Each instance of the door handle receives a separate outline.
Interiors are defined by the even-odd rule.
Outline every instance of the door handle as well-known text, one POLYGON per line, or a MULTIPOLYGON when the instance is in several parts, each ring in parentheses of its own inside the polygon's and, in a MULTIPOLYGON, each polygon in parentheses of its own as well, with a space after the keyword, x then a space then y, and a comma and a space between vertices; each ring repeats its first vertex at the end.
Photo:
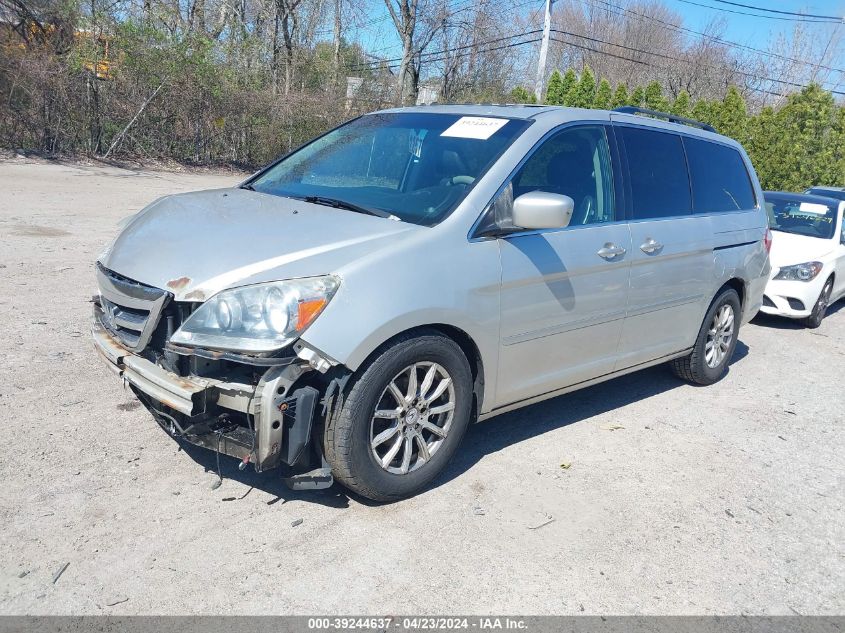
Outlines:
POLYGON ((611 260, 626 253, 626 249, 609 242, 608 241, 596 254, 607 260, 611 260))
POLYGON ((639 247, 644 253, 651 254, 659 253, 663 249, 663 245, 658 242, 652 238, 647 238, 645 242, 639 247))

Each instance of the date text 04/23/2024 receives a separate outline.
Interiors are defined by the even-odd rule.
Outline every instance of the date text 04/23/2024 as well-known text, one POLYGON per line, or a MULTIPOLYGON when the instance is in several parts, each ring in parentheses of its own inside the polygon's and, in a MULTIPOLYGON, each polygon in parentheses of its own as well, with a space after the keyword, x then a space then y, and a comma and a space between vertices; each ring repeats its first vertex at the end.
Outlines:
POLYGON ((308 618, 308 630, 333 630, 348 631, 357 630, 380 631, 400 630, 406 631, 429 630, 433 631, 456 630, 526 630, 526 623, 522 620, 517 618, 497 617, 445 617, 422 616, 418 617, 344 617, 308 618))

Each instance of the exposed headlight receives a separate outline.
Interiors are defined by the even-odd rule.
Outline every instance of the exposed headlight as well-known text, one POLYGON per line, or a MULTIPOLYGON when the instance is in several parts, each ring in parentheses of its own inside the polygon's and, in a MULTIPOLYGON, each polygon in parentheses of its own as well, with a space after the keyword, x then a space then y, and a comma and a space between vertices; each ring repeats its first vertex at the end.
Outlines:
POLYGON ((208 300, 192 313, 170 339, 174 344, 257 353, 268 352, 282 348, 298 337, 316 318, 332 298, 340 282, 334 276, 319 277, 259 284, 222 291, 208 300))
POLYGON ((814 279, 822 270, 823 264, 817 261, 814 261, 805 263, 782 267, 774 278, 776 280, 794 280, 808 282, 814 279))

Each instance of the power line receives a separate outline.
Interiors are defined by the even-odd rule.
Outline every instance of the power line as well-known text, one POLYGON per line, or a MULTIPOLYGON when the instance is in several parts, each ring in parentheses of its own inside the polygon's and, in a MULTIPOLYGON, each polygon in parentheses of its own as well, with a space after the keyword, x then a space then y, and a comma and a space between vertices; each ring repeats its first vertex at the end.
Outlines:
MULTIPOLYGON (((451 7, 450 17, 456 14, 470 9, 477 8, 480 4, 475 0, 464 0, 451 7)), ((499 18, 513 14, 521 8, 534 3, 536 0, 526 0, 518 4, 512 6, 499 16, 499 18)), ((372 57, 376 57, 375 53, 395 48, 395 44, 364 53, 372 57)), ((374 59, 371 63, 376 65, 390 62, 401 61, 401 57, 389 60, 374 59)), ((387 15, 377 21, 381 21, 391 16, 387 15)), ((516 37, 516 34, 511 37, 516 37)), ((533 33, 534 31, 526 33, 533 33)))
MULTIPOLYGON (((479 8, 479 2, 476 0, 464 0, 450 8, 451 12, 446 20, 457 14, 472 9, 479 8)), ((536 0, 526 0, 518 4, 512 6, 496 17, 501 18, 513 14, 521 8, 530 4, 534 4, 536 0)), ((389 60, 378 60, 376 53, 396 48, 398 44, 393 44, 385 47, 365 52, 368 56, 376 58, 372 63, 382 63, 389 60)), ((388 15, 377 20, 382 21, 390 16, 388 15)))
POLYGON ((711 1, 754 10, 773 13, 810 18, 830 19, 842 22, 845 18, 839 16, 821 15, 804 13, 800 13, 767 8, 751 5, 743 4, 726 0, 711 0, 711 1))
MULTIPOLYGON (((450 48, 423 54, 421 61, 427 63, 435 63, 441 61, 516 47, 538 42, 540 38, 506 44, 501 46, 471 50, 461 53, 457 51, 482 47, 511 39, 524 37, 539 33, 539 29, 528 32, 506 36, 459 47, 450 48), (458 52, 454 55, 448 54, 458 52)), ((692 62, 658 52, 648 51, 601 39, 577 34, 558 29, 552 29, 552 32, 572 38, 577 38, 659 58, 674 62, 692 63, 692 62)), ((666 71, 670 69, 643 60, 612 53, 595 48, 556 38, 550 38, 555 42, 590 52, 666 71)), ((761 76, 734 68, 735 73, 751 79, 801 88, 807 88, 805 84, 761 76)), ((401 61, 401 57, 368 64, 361 64, 347 67, 351 70, 375 69, 379 64, 388 64, 401 61)), ((753 91, 781 97, 785 94, 761 88, 747 87, 753 91)), ((702 66, 721 70, 721 67, 710 64, 698 64, 702 66)), ((832 94, 845 95, 844 91, 830 90, 832 94)))
MULTIPOLYGON (((615 58, 643 65, 660 70, 669 70, 668 68, 643 61, 611 53, 590 47, 577 44, 555 38, 551 38, 553 41, 580 49, 615 58)), ((760 88, 751 88, 753 91, 781 97, 787 96, 783 94, 771 91, 760 88)))
MULTIPOLYGON (((631 47, 621 44, 600 39, 572 33, 556 29, 552 29, 555 33, 559 33, 571 37, 575 37, 598 43, 617 47, 634 52, 650 55, 676 62, 693 63, 688 60, 684 60, 673 56, 631 47)), ((799 83, 762 76, 737 69, 733 69, 734 72, 749 78, 772 83, 777 83, 805 89, 807 85, 799 83)), ((697 63, 698 65, 719 70, 723 68, 712 64, 697 63)), ((832 94, 845 95, 845 91, 829 90, 832 94)), ((640 63, 640 60, 625 58, 629 61, 640 63)), ((604 53, 596 49, 595 52, 604 53)), ((570 44, 567 42, 560 42, 566 44, 570 44)), ((662 70, 668 70, 663 67, 662 70)))
POLYGON ((525 41, 512 43, 500 46, 474 51, 469 51, 451 56, 447 56, 436 59, 424 60, 430 63, 434 63, 451 59, 463 57, 471 55, 491 52, 522 46, 539 42, 541 38, 536 38, 525 41))
POLYGON ((590 47, 577 44, 552 37, 552 41, 583 50, 593 52, 610 57, 659 69, 665 70, 665 68, 653 65, 648 62, 624 56, 611 53, 590 47))
POLYGON ((786 17, 770 15, 763 15, 729 9, 715 7, 690 0, 676 0, 676 1, 691 5, 729 13, 768 19, 785 21, 820 24, 842 24, 843 20, 840 18, 833 20, 803 19, 796 17, 786 17))
MULTIPOLYGON (((430 56, 434 56, 459 50, 496 43, 510 39, 519 38, 535 34, 540 32, 540 29, 517 34, 513 34, 493 39, 457 47, 424 53, 419 54, 421 61, 427 62, 432 60, 426 59, 430 56)), ((377 65, 394 62, 401 62, 403 58, 399 57, 386 60, 379 60, 367 63, 377 65)))
MULTIPOLYGON (((430 63, 436 61, 441 61, 449 58, 448 56, 437 59, 430 59, 430 57, 476 47, 480 47, 516 38, 521 38, 540 33, 540 29, 520 33, 516 33, 484 41, 457 47, 443 49, 443 50, 421 53, 419 57, 422 62, 430 63)), ((350 70, 358 70, 373 69, 384 64, 390 65, 390 64, 402 61, 403 57, 393 58, 394 59, 380 60, 353 65, 347 68, 350 70)), ((518 44, 524 44, 539 41, 537 38, 528 42, 523 42, 518 44)), ((491 50, 500 50, 500 48, 496 48, 491 50)), ((487 52, 478 50, 477 52, 487 52)))
POLYGON ((731 47, 754 52, 770 57, 831 71, 845 74, 845 70, 794 58, 729 40, 665 21, 657 17, 642 13, 602 0, 583 0, 596 7, 595 1, 600 2, 604 7, 597 7, 624 18, 624 14, 605 7, 612 7, 628 14, 633 15, 642 20, 647 19, 658 23, 670 29, 691 34, 731 47))
MULTIPOLYGON (((467 45, 442 49, 437 51, 424 52, 419 55, 420 62, 430 63, 527 45, 540 41, 540 37, 525 41, 513 42, 499 46, 486 48, 490 45, 518 38, 522 38, 539 33, 540 28, 531 31, 516 33, 467 45)), ((597 38, 582 35, 558 29, 551 29, 554 33, 573 38, 579 38, 586 41, 612 46, 633 52, 652 56, 673 62, 696 63, 667 54, 645 50, 597 38)), ((583 50, 666 71, 670 69, 641 60, 556 38, 551 38, 555 42, 583 50)), ((688 31, 728 45, 744 47, 738 44, 672 24, 651 16, 637 13, 602 0, 598 0, 604 4, 644 18, 652 19, 674 29, 688 31)), ((754 80, 806 89, 805 84, 763 76, 733 68, 732 72, 754 80)), ((374 69, 383 64, 391 68, 391 63, 402 62, 402 57, 355 64, 348 67, 349 70, 374 69)), ((786 95, 769 90, 747 86, 753 91, 782 97, 786 95)), ((699 63, 700 66, 724 70, 723 66, 699 63)), ((797 60, 747 47, 754 50, 793 61, 797 60)), ((845 95, 845 92, 831 89, 830 92, 837 95, 845 95)), ((839 72, 844 72, 839 69, 829 69, 839 72)))
MULTIPOLYGON (((695 63, 672 56, 627 46, 620 44, 603 40, 554 29, 554 32, 595 42, 618 47, 631 51, 654 56, 672 61, 690 63, 695 63)), ((732 71, 748 78, 774 83, 778 83, 795 87, 806 88, 807 85, 799 83, 762 76, 736 69, 732 71)), ((723 68, 710 64, 697 63, 698 65, 719 70, 723 68)), ((829 92, 839 95, 845 95, 845 91, 829 90, 829 92)), ((631 59, 630 61, 639 61, 631 59)))
MULTIPOLYGON (((648 51, 600 39, 557 29, 552 29, 552 32, 557 33, 571 37, 575 37, 589 41, 618 47, 629 51, 647 54, 672 61, 688 61, 686 60, 681 60, 673 56, 655 52, 648 51)), ((630 59, 627 61, 639 61, 634 59, 630 59)))

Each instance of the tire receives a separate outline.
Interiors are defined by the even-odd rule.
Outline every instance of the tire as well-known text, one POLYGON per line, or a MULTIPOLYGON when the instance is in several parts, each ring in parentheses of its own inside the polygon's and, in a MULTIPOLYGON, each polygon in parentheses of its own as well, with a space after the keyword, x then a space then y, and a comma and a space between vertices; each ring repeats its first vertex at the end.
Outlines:
POLYGON ((719 293, 710 305, 700 329, 692 352, 687 356, 671 361, 671 370, 679 377, 693 384, 708 385, 715 383, 723 377, 732 357, 737 343, 741 311, 741 305, 737 292, 731 288, 726 288, 719 293), (728 339, 724 330, 720 331, 715 319, 727 306, 732 312, 732 328, 728 339), (717 341, 725 344, 718 346, 717 359, 708 354, 710 349, 717 346, 717 341), (707 345, 713 340, 714 345, 707 345))
POLYGON ((371 361, 356 372, 325 424, 323 440, 325 455, 335 479, 354 492, 375 501, 392 501, 412 496, 425 488, 445 467, 457 449, 470 421, 472 406, 472 377, 469 364, 460 347, 453 341, 433 331, 426 331, 415 336, 404 336, 390 343, 371 361), (407 402, 407 394, 413 390, 417 395, 417 405, 407 402), (428 396, 431 402, 426 406, 420 396, 428 396), (411 371, 416 375, 416 385, 411 385, 411 371), (433 424, 441 430, 436 434, 429 430, 433 424), (422 442, 428 455, 428 460, 424 460, 422 442), (373 442, 386 437, 374 449, 373 442), (406 398, 404 406, 399 401, 400 395, 406 398), (445 377, 449 378, 446 387, 442 387, 445 377), (431 371, 434 378, 426 383, 431 371), (382 416, 374 417, 377 409, 382 416), (399 448, 392 453, 398 440, 399 448))
POLYGON ((819 328, 825 316, 830 300, 833 284, 833 278, 831 277, 826 282, 817 300, 809 317, 806 318, 805 323, 806 327, 813 329, 819 328))

